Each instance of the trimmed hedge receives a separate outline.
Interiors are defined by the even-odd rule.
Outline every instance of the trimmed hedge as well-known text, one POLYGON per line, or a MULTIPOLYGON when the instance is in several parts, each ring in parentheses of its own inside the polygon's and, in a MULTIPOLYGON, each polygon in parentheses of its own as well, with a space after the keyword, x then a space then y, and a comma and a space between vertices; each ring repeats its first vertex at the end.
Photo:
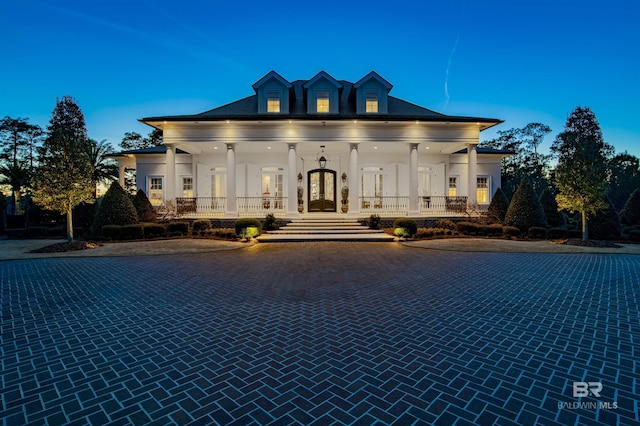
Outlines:
POLYGON ((434 228, 437 228, 450 230, 454 230, 456 229, 456 225, 453 221, 446 219, 440 219, 435 222, 435 224, 434 228))
POLYGON ((538 227, 530 227, 527 232, 527 236, 532 239, 545 239, 547 234, 547 232, 546 228, 538 227))
POLYGON ((189 223, 187 222, 171 222, 167 224, 167 231, 171 236, 176 235, 174 236, 180 235, 185 236, 189 234, 189 223))
POLYGON ((133 224, 127 225, 122 226, 121 231, 121 238, 126 240, 143 239, 144 237, 143 225, 137 224, 133 224))
POLYGON ((122 226, 118 225, 104 225, 101 229, 101 233, 105 238, 113 240, 117 240, 121 238, 121 234, 122 226))
POLYGON ((629 235, 629 240, 633 242, 640 242, 640 230, 632 230, 629 235))
POLYGON ((511 238, 516 237, 520 237, 521 233, 519 228, 511 226, 504 226, 503 229, 503 235, 506 237, 511 238))
POLYGON ((411 237, 416 235, 418 226, 414 220, 405 218, 397 218, 393 223, 392 227, 395 234, 395 229, 400 228, 405 229, 407 234, 411 237))
POLYGON ((552 240, 559 239, 567 238, 568 234, 568 232, 566 228, 562 227, 556 227, 547 230, 547 238, 552 240))
POLYGON ((260 235, 262 228, 261 222, 257 219, 253 218, 241 218, 236 220, 235 225, 235 231, 236 235, 240 236, 246 233, 246 229, 250 227, 257 228, 257 235, 248 235, 251 236, 256 236, 260 235))
POLYGON ((211 229, 211 221, 207 219, 201 219, 194 221, 192 225, 192 230, 193 234, 202 235, 208 230, 211 229))
POLYGON ((156 238, 164 236, 167 232, 166 226, 159 224, 144 224, 143 228, 144 238, 156 238))

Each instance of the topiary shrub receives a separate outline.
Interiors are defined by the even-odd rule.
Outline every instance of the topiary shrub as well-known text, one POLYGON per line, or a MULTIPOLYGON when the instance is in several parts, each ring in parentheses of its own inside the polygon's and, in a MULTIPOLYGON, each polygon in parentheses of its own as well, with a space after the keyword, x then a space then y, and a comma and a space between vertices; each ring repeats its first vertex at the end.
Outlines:
POLYGON ((382 225, 380 216, 376 214, 372 214, 367 221, 367 226, 371 229, 377 230, 382 229, 382 225))
POLYGON ((170 235, 175 236, 185 236, 189 234, 189 223, 187 222, 171 222, 167 224, 167 231, 170 235))
POLYGON ((105 225, 128 225, 139 224, 137 213, 130 198, 122 188, 118 182, 114 182, 106 193, 97 211, 93 225, 93 229, 98 231, 102 230, 105 225))
POLYGON ((123 226, 117 225, 104 225, 101 230, 101 234, 104 238, 112 240, 117 240, 121 239, 122 227, 123 226))
POLYGON ((564 226, 566 222, 564 214, 558 210, 558 205, 556 201, 555 197, 551 191, 546 187, 542 192, 539 199, 544 211, 548 226, 555 227, 564 226))
POLYGON ((163 236, 167 233, 167 229, 165 225, 159 224, 144 224, 143 228, 144 238, 158 238, 163 236))
POLYGON ((620 214, 621 221, 626 225, 636 225, 640 224, 640 190, 636 189, 631 194, 627 200, 620 214))
POLYGON ((211 221, 207 219, 201 219, 194 221, 192 225, 192 230, 193 234, 198 235, 204 235, 204 234, 207 230, 211 229, 211 221))
POLYGON ((504 222, 505 218, 509 205, 509 200, 501 189, 502 188, 497 188, 495 193, 487 210, 488 215, 495 220, 499 221, 500 223, 504 222))
POLYGON ((397 218, 393 223, 392 227, 394 230, 394 234, 396 229, 400 228, 405 230, 409 237, 416 235, 418 226, 414 220, 406 218, 397 218))
POLYGON ((516 227, 510 226, 504 226, 503 229, 503 234, 504 236, 509 238, 520 237, 521 233, 520 229, 516 227))
POLYGON ((521 182, 516 191, 511 201, 505 217, 504 224, 508 226, 513 226, 518 228, 525 234, 530 227, 546 227, 546 220, 544 210, 529 181, 525 178, 521 182))
POLYGON ((241 218, 236 220, 235 225, 235 231, 236 235, 250 237, 259 236, 261 232, 261 223, 258 219, 252 218, 241 218))
POLYGON ((263 222, 262 229, 268 231, 276 230, 279 229, 278 223, 276 218, 274 214, 267 214, 263 222))
POLYGON ((546 238, 547 233, 547 229, 546 228, 538 227, 530 227, 527 232, 527 236, 532 239, 542 239, 546 238))
POLYGON ((146 194, 143 190, 139 189, 133 199, 133 204, 140 222, 153 222, 157 219, 157 214, 154 208, 150 202, 146 194))
POLYGON ((567 228, 563 227, 554 227, 556 228, 551 228, 547 230, 547 238, 553 240, 558 239, 562 239, 567 238, 568 234, 567 228))
POLYGON ((456 223, 456 231, 462 234, 467 235, 479 235, 481 232, 479 223, 470 222, 462 221, 456 223))
POLYGON ((144 235, 143 226, 139 224, 133 224, 131 225, 126 225, 122 226, 121 231, 121 239, 130 240, 134 240, 143 239, 144 235))
POLYGON ((590 238, 598 240, 608 240, 621 238, 621 226, 619 217, 617 211, 608 198, 605 202, 607 207, 588 219, 589 235, 590 238))
POLYGON ((437 221, 436 222, 434 228, 437 228, 451 230, 455 230, 456 228, 456 223, 450 220, 446 219, 441 219, 437 221))
POLYGON ((502 236, 503 234, 503 226, 498 223, 494 223, 496 224, 482 225, 480 227, 481 232, 483 235, 490 236, 502 236))

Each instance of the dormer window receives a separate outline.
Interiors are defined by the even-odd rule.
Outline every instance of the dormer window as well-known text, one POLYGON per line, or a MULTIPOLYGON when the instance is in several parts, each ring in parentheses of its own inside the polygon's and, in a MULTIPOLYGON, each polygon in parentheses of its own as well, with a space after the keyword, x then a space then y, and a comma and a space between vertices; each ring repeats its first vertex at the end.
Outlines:
POLYGON ((327 113, 330 111, 329 106, 329 92, 327 91, 318 91, 317 94, 316 111, 319 113, 327 113))
POLYGON ((378 97, 378 93, 374 91, 367 91, 366 94, 366 113, 378 113, 379 111, 378 97))
POLYGON ((267 102, 267 112, 270 113, 279 113, 280 111, 280 93, 277 91, 268 91, 267 102))

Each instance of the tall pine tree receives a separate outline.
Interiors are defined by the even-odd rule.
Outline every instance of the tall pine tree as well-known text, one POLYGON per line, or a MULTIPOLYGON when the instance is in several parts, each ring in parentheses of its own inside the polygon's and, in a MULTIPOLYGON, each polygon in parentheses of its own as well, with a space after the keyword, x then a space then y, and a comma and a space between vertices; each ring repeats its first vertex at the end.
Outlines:
POLYGON ((67 241, 73 241, 73 221, 72 212, 74 207, 82 202, 92 199, 94 187, 92 166, 88 153, 90 149, 83 113, 72 97, 66 96, 56 102, 48 128, 46 137, 39 154, 39 164, 33 196, 35 202, 46 208, 66 214, 67 222, 67 241))
POLYGON ((587 107, 577 107, 567 119, 564 132, 558 135, 552 146, 552 150, 557 156, 558 163, 555 175, 556 186, 558 190, 556 198, 559 208, 581 213, 583 240, 588 240, 588 218, 608 206, 603 202, 607 189, 607 163, 613 152, 613 148, 604 141, 601 130, 594 113, 587 107))

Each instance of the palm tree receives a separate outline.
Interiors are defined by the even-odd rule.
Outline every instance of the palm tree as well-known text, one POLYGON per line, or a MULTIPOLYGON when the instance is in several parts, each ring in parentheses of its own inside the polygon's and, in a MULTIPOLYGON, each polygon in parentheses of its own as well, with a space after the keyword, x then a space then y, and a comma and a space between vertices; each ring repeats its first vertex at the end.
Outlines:
POLYGON ((98 142, 90 138, 88 141, 87 151, 93 170, 92 180, 95 182, 94 195, 95 200, 97 197, 97 188, 100 183, 105 183, 118 179, 118 168, 109 155, 114 152, 112 146, 105 140, 98 142))

